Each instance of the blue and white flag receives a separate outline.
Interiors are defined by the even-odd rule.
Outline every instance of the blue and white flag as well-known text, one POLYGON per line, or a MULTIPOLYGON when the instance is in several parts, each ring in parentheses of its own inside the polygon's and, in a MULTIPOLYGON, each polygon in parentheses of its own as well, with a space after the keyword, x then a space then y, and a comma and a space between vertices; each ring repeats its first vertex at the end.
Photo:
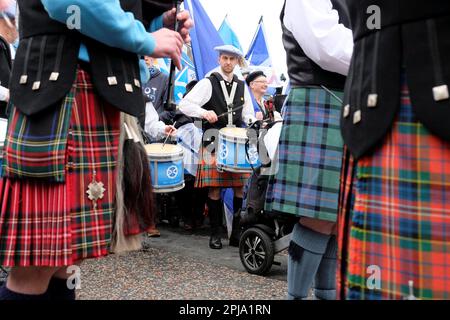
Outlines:
POLYGON ((158 60, 157 58, 155 65, 159 68, 161 72, 167 75, 171 74, 170 73, 170 59, 164 58, 159 58, 158 60))
POLYGON ((181 100, 186 90, 186 86, 189 81, 188 76, 188 67, 184 67, 184 69, 176 75, 174 87, 174 94, 175 102, 178 104, 181 100))
POLYGON ((200 2, 199 0, 186 0, 184 3, 185 9, 189 11, 194 22, 194 26, 190 31, 192 49, 195 68, 198 80, 203 79, 207 73, 218 65, 218 55, 214 48, 223 45, 224 43, 220 36, 200 2))
POLYGON ((225 44, 232 45, 237 48, 242 52, 242 47, 236 34, 231 27, 226 15, 218 31, 222 39, 225 44))
POLYGON ((245 59, 249 62, 251 66, 272 67, 272 63, 267 44, 267 38, 265 34, 263 18, 261 18, 259 22, 258 27, 253 40, 251 44, 247 54, 246 53, 245 59))

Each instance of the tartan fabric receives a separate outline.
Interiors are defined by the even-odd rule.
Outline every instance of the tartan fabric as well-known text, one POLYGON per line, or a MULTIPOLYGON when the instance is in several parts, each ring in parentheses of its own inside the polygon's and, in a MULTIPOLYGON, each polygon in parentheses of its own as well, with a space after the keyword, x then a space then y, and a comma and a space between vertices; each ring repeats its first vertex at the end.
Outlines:
POLYGON ((37 178, 41 179, 45 178, 51 181, 64 182, 65 178, 65 174, 67 135, 70 120, 71 106, 73 102, 75 90, 71 90, 60 105, 47 108, 46 110, 30 117, 26 116, 17 109, 13 107, 9 119, 8 131, 5 143, 5 155, 3 163, 3 176, 11 178, 37 178))
POLYGON ((202 157, 198 166, 195 185, 196 188, 204 188, 209 187, 226 188, 243 187, 246 183, 251 174, 243 173, 218 172, 216 162, 216 157, 214 153, 212 154, 208 152, 204 147, 201 151, 202 157))
POLYGON ((415 296, 420 299, 450 299, 450 205, 450 144, 433 135, 415 118, 411 104, 408 89, 404 81, 401 96, 401 108, 392 129, 383 142, 373 153, 362 158, 356 164, 350 161, 343 175, 343 204, 339 213, 340 231, 340 253, 341 273, 338 285, 341 289, 341 296, 350 299, 402 299, 409 294, 408 282, 413 280, 415 296), (380 271, 381 289, 371 289, 368 270, 369 266, 377 266, 380 271))
POLYGON ((67 142, 65 170, 66 174, 65 184, 36 179, 15 179, 3 178, 0 183, 0 265, 9 266, 40 266, 55 267, 71 265, 77 260, 108 255, 112 231, 114 210, 116 165, 120 132, 120 112, 100 99, 95 93, 88 74, 80 69, 72 89, 73 99, 66 99, 63 107, 71 110, 67 142), (96 209, 89 199, 86 193, 89 184, 93 179, 93 170, 96 171, 96 180, 103 183, 106 190, 103 199, 98 199, 96 209))
MULTIPOLYGON (((279 169, 276 175, 270 179, 266 200, 266 210, 279 212, 329 221, 336 221, 338 207, 339 181, 342 161, 343 145, 339 122, 341 110, 341 103, 334 97, 323 89, 317 88, 292 88, 283 113, 284 122, 279 145, 279 169)), ((342 92, 333 92, 338 96, 342 97, 342 92)))

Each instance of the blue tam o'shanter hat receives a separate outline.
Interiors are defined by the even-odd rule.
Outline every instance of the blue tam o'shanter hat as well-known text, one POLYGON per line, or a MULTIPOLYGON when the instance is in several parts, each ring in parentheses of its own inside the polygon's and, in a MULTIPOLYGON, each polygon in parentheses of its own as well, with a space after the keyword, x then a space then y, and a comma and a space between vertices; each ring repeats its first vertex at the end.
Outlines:
POLYGON ((218 46, 214 48, 214 50, 219 52, 219 54, 224 54, 222 53, 229 54, 242 58, 243 57, 243 53, 237 48, 232 45, 225 45, 221 46, 218 46))

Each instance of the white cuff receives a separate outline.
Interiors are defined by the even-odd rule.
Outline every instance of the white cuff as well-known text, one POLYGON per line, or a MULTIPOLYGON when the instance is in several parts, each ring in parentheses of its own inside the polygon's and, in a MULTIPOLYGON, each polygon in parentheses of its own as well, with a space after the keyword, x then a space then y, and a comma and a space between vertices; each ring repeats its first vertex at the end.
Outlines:
POLYGON ((4 101, 8 102, 9 100, 9 89, 6 88, 2 86, 0 86, 0 101, 4 101))

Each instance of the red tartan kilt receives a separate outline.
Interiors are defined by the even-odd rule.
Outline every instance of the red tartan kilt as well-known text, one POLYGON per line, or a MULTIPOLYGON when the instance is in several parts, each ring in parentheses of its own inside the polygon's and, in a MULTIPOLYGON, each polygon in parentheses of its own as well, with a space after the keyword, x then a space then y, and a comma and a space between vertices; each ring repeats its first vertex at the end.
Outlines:
POLYGON ((217 169, 217 163, 215 154, 211 154, 205 149, 201 150, 202 157, 198 167, 197 172, 195 187, 198 188, 213 187, 224 188, 228 188, 243 187, 246 183, 251 174, 245 173, 232 173, 224 171, 220 173, 217 169))
POLYGON ((409 284, 411 280, 415 297, 419 299, 448 299, 450 295, 450 184, 450 143, 439 138, 428 131, 415 117, 407 86, 403 83, 401 95, 401 105, 392 128, 380 145, 369 154, 355 162, 346 152, 341 178, 341 193, 338 223, 339 243, 338 293, 341 299, 404 299, 409 293, 409 284), (380 282, 378 287, 369 286, 374 284, 372 275, 378 276, 380 282))
POLYGON ((63 104, 72 108, 66 153, 66 179, 64 183, 58 183, 35 180, 7 179, 0 180, 0 266, 40 266, 55 267, 71 265, 78 260, 103 256, 109 253, 114 216, 116 168, 120 133, 120 111, 101 100, 95 93, 88 74, 79 69, 72 91, 76 99, 64 99, 63 104), (88 186, 93 180, 93 170, 96 170, 95 180, 103 183, 106 190, 103 198, 98 200, 95 206, 86 193, 88 186))

